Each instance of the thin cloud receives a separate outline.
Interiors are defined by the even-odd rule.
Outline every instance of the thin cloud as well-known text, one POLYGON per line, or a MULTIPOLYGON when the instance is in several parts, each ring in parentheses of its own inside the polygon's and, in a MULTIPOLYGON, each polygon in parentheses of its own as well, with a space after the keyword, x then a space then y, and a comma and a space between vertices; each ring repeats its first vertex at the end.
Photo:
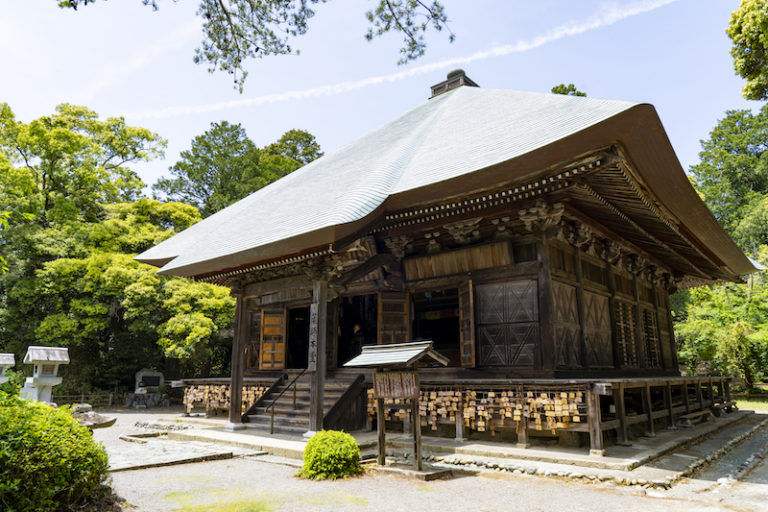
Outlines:
POLYGON ((443 60, 429 64, 417 66, 395 73, 300 90, 288 91, 242 99, 201 105, 172 107, 153 111, 125 115, 132 119, 163 118, 262 105, 323 96, 335 95, 385 83, 398 81, 415 76, 491 58, 526 52, 555 41, 589 32, 679 1, 680 0, 643 0, 628 5, 614 4, 603 7, 591 17, 585 20, 568 22, 534 38, 509 45, 498 46, 466 56, 443 60))
POLYGON ((117 64, 110 65, 101 69, 98 76, 94 77, 82 91, 77 94, 77 103, 88 104, 92 99, 103 91, 123 81, 127 77, 159 60, 162 56, 185 45, 194 36, 199 36, 201 28, 199 22, 192 22, 173 31, 156 41, 150 42, 147 48, 135 54, 130 58, 117 64))

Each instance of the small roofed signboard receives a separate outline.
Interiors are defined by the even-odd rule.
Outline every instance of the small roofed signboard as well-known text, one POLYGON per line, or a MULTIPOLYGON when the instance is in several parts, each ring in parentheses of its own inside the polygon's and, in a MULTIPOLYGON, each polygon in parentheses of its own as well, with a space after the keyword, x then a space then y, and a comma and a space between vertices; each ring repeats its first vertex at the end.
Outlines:
POLYGON ((383 399, 406 398, 419 398, 419 388, 418 375, 416 371, 392 371, 390 372, 376 372, 374 375, 374 397, 383 399))

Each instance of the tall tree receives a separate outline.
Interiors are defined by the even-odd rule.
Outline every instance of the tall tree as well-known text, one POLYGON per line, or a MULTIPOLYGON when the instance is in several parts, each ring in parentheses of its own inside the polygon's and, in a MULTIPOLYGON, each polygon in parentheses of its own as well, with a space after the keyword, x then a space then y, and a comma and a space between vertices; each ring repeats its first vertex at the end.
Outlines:
POLYGON ((282 177, 322 154, 314 136, 302 130, 290 130, 277 141, 262 150, 257 147, 240 124, 233 125, 223 121, 219 123, 212 123, 209 130, 193 139, 190 149, 182 152, 180 160, 169 169, 174 178, 161 178, 153 187, 154 191, 172 200, 184 202, 198 208, 204 217, 208 216, 282 177))
POLYGON ((571 83, 567 85, 563 84, 559 84, 551 88, 551 92, 555 94, 568 95, 581 97, 585 97, 588 95, 583 92, 578 90, 574 84, 571 83))
POLYGON ((70 347, 72 360, 65 383, 74 387, 113 386, 116 381, 127 385, 132 371, 161 362, 164 357, 180 358, 196 368, 210 367, 215 354, 227 350, 220 333, 231 324, 233 303, 226 289, 185 280, 159 277, 154 268, 134 262, 131 257, 200 220, 199 212, 192 206, 136 198, 144 185, 127 164, 162 153, 164 141, 146 129, 127 126, 121 118, 99 119, 97 114, 83 107, 60 105, 55 114, 25 123, 16 120, 9 106, 0 104, 0 213, 0 251, 8 271, 0 273, 0 351, 15 351, 20 357, 28 345, 43 343, 70 347))
POLYGON ((738 9, 732 13, 729 25, 726 32, 733 42, 730 52, 734 60, 734 67, 737 74, 747 80, 742 92, 744 97, 748 99, 759 100, 768 98, 768 0, 742 0, 738 9))
MULTIPOLYGON (((200 0, 197 14, 203 21, 203 41, 195 51, 194 62, 209 65, 209 72, 223 71, 233 76, 235 85, 241 92, 248 73, 243 69, 244 61, 270 55, 299 53, 290 46, 293 39, 307 32, 310 19, 315 15, 314 6, 328 0, 300 0, 296 1, 280 0, 200 0)), ((403 40, 398 63, 403 64, 416 59, 424 54, 426 49, 425 35, 430 28, 438 31, 447 30, 450 42, 456 38, 448 26, 448 17, 441 2, 434 0, 377 0, 375 7, 364 13, 370 25, 365 37, 369 41, 390 32, 401 33, 403 40)), ((73 9, 93 3, 97 0, 56 0, 60 7, 73 9)), ((143 4, 158 8, 158 0, 142 0, 143 4)))
POLYGON ((303 130, 292 129, 283 134, 276 142, 271 144, 264 148, 265 152, 271 154, 280 155, 291 159, 303 165, 323 156, 320 146, 313 135, 303 130))
MULTIPOLYGON (((691 167, 690 171, 694 179, 694 184, 708 206, 723 227, 733 236, 739 232, 739 226, 742 225, 741 236, 748 234, 747 226, 742 224, 755 208, 759 208, 768 190, 768 106, 764 106, 756 115, 748 110, 734 110, 726 112, 726 116, 712 131, 708 140, 702 141, 702 150, 700 154, 700 163, 691 167)), ((768 239, 748 240, 741 238, 742 245, 748 245, 754 250, 762 243, 767 243, 768 239)))

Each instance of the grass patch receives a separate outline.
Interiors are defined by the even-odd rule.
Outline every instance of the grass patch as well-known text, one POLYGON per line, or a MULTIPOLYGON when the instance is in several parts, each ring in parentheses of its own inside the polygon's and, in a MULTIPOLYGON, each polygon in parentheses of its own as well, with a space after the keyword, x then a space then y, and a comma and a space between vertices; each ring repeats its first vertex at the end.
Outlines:
POLYGON ((178 505, 171 510, 179 512, 206 512, 210 511, 225 512, 274 512, 277 501, 270 496, 245 496, 239 488, 223 488, 207 487, 194 493, 181 491, 168 493, 162 497, 174 502, 178 505), (211 496, 219 499, 209 500, 211 496))
POLYGON ((763 413, 768 413, 768 400, 764 399, 748 399, 739 399, 735 400, 738 408, 744 410, 752 410, 763 413))
POLYGON ((368 500, 364 498, 350 494, 338 492, 340 493, 334 493, 320 494, 308 497, 302 498, 301 501, 306 504, 318 506, 325 505, 344 505, 348 504, 355 505, 365 505, 370 504, 368 500))

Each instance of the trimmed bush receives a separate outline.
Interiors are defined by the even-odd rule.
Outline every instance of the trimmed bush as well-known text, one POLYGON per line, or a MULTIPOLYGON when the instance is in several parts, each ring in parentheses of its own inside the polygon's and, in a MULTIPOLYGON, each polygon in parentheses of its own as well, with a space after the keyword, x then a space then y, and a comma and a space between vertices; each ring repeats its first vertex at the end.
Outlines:
POLYGON ((66 408, 56 409, 40 402, 29 402, 0 392, 0 509, 11 512, 67 510, 103 498, 109 489, 104 485, 107 479, 108 458, 103 448, 96 444, 87 428, 79 425, 66 408))
POLYGON ((298 476, 305 478, 321 480, 342 478, 361 473, 359 446, 351 435, 343 432, 330 430, 324 430, 317 433, 308 441, 303 454, 303 466, 298 476))

